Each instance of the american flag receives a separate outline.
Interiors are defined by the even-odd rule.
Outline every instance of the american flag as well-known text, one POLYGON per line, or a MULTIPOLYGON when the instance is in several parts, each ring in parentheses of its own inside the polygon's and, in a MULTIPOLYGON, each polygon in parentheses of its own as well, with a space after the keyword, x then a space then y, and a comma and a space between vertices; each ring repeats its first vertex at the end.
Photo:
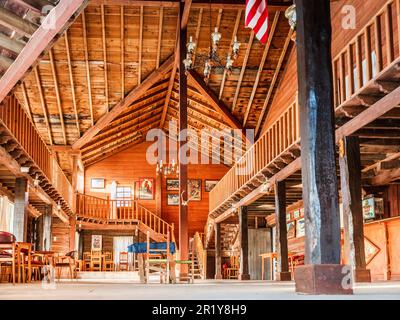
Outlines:
POLYGON ((246 27, 249 27, 253 29, 257 39, 262 43, 265 44, 267 40, 268 34, 268 27, 269 23, 268 14, 268 7, 267 0, 246 0, 246 10, 245 23, 246 27))

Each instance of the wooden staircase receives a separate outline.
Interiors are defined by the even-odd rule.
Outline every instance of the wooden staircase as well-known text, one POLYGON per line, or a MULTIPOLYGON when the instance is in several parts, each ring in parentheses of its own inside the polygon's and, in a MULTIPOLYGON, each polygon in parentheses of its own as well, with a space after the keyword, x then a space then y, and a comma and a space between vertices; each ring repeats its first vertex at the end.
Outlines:
POLYGON ((115 200, 105 199, 77 193, 77 204, 76 217, 77 223, 85 227, 114 228, 129 229, 135 227, 145 235, 149 232, 150 238, 155 241, 160 242, 165 242, 169 233, 172 241, 175 242, 174 229, 174 225, 168 223, 146 208, 139 204, 137 200, 115 200))

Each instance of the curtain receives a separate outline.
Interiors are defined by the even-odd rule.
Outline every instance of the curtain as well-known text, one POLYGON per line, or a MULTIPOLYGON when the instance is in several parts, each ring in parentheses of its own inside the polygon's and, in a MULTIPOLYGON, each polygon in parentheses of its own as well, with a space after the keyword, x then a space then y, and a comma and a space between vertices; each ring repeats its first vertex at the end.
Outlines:
MULTIPOLYGON (((117 237, 113 237, 113 246, 114 262, 117 269, 118 271, 119 267, 119 256, 120 252, 127 252, 128 250, 128 246, 132 244, 133 244, 134 238, 133 240, 133 236, 115 236, 117 237)), ((128 258, 130 267, 133 263, 133 253, 128 253, 128 258)))
MULTIPOLYGON (((117 183, 116 181, 112 181, 111 185, 110 196, 111 200, 115 200, 117 196, 117 183)), ((114 205, 112 205, 112 208, 111 219, 117 219, 117 207, 114 205)))
POLYGON ((0 231, 4 231, 8 232, 13 233, 13 226, 14 208, 14 204, 9 201, 7 197, 0 197, 0 231))

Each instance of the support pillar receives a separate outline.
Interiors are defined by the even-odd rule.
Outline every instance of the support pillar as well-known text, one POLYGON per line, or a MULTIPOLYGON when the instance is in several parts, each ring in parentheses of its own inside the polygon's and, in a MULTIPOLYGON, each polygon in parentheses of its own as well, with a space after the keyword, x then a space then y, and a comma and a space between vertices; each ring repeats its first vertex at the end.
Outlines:
POLYGON ((341 188, 343 207, 344 231, 344 252, 345 262, 351 266, 353 270, 353 274, 355 282, 371 282, 371 276, 370 271, 366 269, 365 251, 364 242, 364 233, 362 205, 361 168, 359 137, 345 137, 340 142, 339 148, 340 154, 339 158, 341 182, 341 188))
MULTIPOLYGON (((189 245, 188 222, 188 207, 182 203, 188 200, 188 173, 185 148, 187 143, 187 137, 185 133, 188 127, 187 98, 187 77, 185 68, 183 61, 186 56, 187 26, 183 26, 182 20, 185 6, 185 2, 180 2, 180 26, 182 26, 179 39, 180 44, 179 55, 179 128, 180 132, 179 137, 179 186, 181 200, 179 206, 179 240, 180 260, 189 260, 189 245)), ((180 276, 183 278, 188 275, 188 264, 180 264, 180 276)))
POLYGON ((76 220, 75 216, 71 217, 70 216, 69 223, 70 228, 69 235, 69 251, 75 251, 75 244, 76 226, 76 220))
POLYGON ((250 280, 249 268, 248 253, 248 211, 246 206, 242 206, 239 210, 239 230, 240 248, 241 252, 240 253, 239 276, 239 280, 250 280))
POLYGON ((161 217, 162 209, 162 174, 157 174, 156 179, 156 191, 155 195, 156 205, 156 215, 160 217, 161 217))
POLYGON ((281 281, 291 281, 291 272, 289 272, 288 249, 287 229, 286 214, 286 185, 285 181, 280 181, 275 184, 275 199, 276 221, 276 238, 277 260, 277 269, 276 280, 281 281))
POLYGON ((46 205, 44 214, 41 215, 38 219, 38 226, 37 230, 38 238, 37 245, 38 243, 38 250, 45 251, 49 251, 51 250, 52 238, 51 232, 52 220, 52 206, 50 205, 46 205))
POLYGON ((340 222, 336 170, 333 101, 332 63, 331 48, 331 25, 330 0, 296 0, 297 16, 297 56, 301 133, 301 147, 303 198, 306 224, 305 249, 305 265, 295 268, 296 292, 307 294, 352 294, 352 286, 346 282, 348 275, 340 264, 341 242, 340 222))
POLYGON ((23 177, 16 178, 15 194, 14 213, 13 232, 18 242, 27 242, 27 233, 28 211, 29 198, 28 189, 28 184, 27 179, 23 177))
POLYGON ((216 223, 214 227, 215 227, 215 279, 222 279, 222 267, 221 248, 221 225, 220 223, 216 223))

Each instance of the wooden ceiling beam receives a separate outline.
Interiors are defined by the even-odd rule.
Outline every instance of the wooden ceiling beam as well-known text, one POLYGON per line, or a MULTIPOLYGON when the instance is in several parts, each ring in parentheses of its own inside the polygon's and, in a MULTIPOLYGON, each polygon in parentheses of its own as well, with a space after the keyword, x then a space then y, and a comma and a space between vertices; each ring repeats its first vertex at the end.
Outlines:
POLYGON ((188 74, 188 78, 192 81, 200 92, 216 110, 221 113, 224 117, 226 121, 232 128, 237 129, 242 129, 242 125, 233 115, 225 104, 220 100, 218 98, 215 94, 207 85, 202 78, 197 72, 193 70, 189 70, 188 74))
POLYGON ((67 153, 71 155, 80 155, 81 153, 80 151, 72 149, 72 146, 68 145, 51 145, 53 146, 48 146, 49 150, 53 152, 67 153))
POLYGON ((33 124, 34 124, 34 120, 32 116, 32 112, 31 107, 28 96, 26 88, 25 82, 22 82, 21 84, 21 88, 24 100, 25 108, 29 117, 33 124))
POLYGON ((25 45, 25 44, 21 42, 10 38, 4 34, 2 33, 0 33, 0 46, 8 50, 18 54, 22 51, 25 45))
MULTIPOLYGON (((238 10, 235 22, 235 26, 234 26, 231 40, 229 52, 230 56, 232 53, 232 47, 236 36, 238 31, 242 13, 242 9, 238 10)), ((227 75, 227 70, 225 67, 220 87, 219 98, 220 100, 222 97, 223 92, 225 85, 225 83, 227 75)))
POLYGON ((109 97, 108 76, 108 68, 107 53, 106 32, 106 27, 105 14, 104 5, 101 5, 101 20, 102 40, 103 57, 104 63, 104 75, 105 95, 105 102, 107 113, 109 110, 109 97))
POLYGON ((156 67, 157 68, 159 67, 160 63, 161 50, 162 36, 163 24, 164 10, 162 6, 160 9, 159 17, 158 34, 157 48, 156 67))
POLYGON ((39 27, 35 24, 29 21, 24 19, 13 12, 1 6, 0 9, 0 25, 1 25, 13 31, 15 31, 19 34, 28 38, 32 36, 32 35, 37 29, 39 27))
POLYGON ((120 36, 121 56, 121 98, 122 100, 125 96, 125 19, 124 6, 121 6, 120 13, 120 32, 121 38, 120 36))
POLYGON ((140 11, 139 30, 139 37, 138 44, 139 42, 138 59, 138 83, 140 86, 142 79, 142 58, 143 38, 143 6, 140 6, 140 11))
POLYGON ((69 41, 68 30, 66 30, 64 35, 66 52, 67 57, 68 71, 71 90, 71 95, 73 106, 76 124, 77 128, 78 136, 79 138, 81 135, 80 123, 79 118, 77 103, 75 89, 75 84, 72 70, 71 57, 69 41))
POLYGON ((73 21, 73 17, 80 13, 81 10, 85 7, 88 2, 87 0, 60 0, 56 7, 51 11, 49 13, 41 25, 32 36, 27 44, 18 56, 12 65, 3 76, 0 80, 0 101, 2 101, 32 66, 36 62, 43 52, 53 44, 57 35, 63 32, 73 21), (54 22, 52 28, 48 28, 50 21, 54 22))
POLYGON ((292 40, 291 39, 293 32, 294 31, 290 28, 289 32, 287 36, 280 56, 277 66, 275 70, 274 75, 271 81, 269 89, 260 114, 255 131, 256 138, 260 129, 264 119, 268 116, 269 110, 268 106, 272 97, 273 91, 278 81, 280 72, 283 66, 283 63, 292 40))
POLYGON ((49 54, 51 70, 54 86, 56 98, 56 101, 59 114, 62 132, 64 143, 66 146, 68 143, 66 134, 66 130, 65 126, 61 100, 58 83, 57 74, 54 61, 54 57, 52 49, 50 49, 49 54))
POLYGON ((93 126, 77 141, 73 145, 74 149, 78 149, 82 147, 89 142, 92 138, 109 124, 129 106, 140 97, 169 71, 174 61, 174 57, 172 54, 159 68, 151 73, 142 83, 142 84, 136 87, 124 98, 116 105, 106 114, 101 117, 94 126, 93 126))
POLYGON ((94 114, 93 105, 91 79, 90 72, 89 57, 88 50, 87 35, 86 20, 85 11, 83 11, 81 16, 82 18, 82 27, 83 39, 84 53, 86 69, 86 76, 88 95, 89 106, 91 121, 91 125, 94 126, 94 114))
POLYGON ((249 100, 245 113, 243 121, 243 127, 246 127, 246 123, 248 119, 251 109, 257 90, 260 78, 262 73, 264 69, 264 67, 269 51, 271 47, 272 41, 274 37, 276 28, 280 17, 280 13, 278 10, 275 14, 271 27, 269 31, 268 40, 265 46, 262 57, 260 62, 258 71, 256 76, 251 94, 249 100))

